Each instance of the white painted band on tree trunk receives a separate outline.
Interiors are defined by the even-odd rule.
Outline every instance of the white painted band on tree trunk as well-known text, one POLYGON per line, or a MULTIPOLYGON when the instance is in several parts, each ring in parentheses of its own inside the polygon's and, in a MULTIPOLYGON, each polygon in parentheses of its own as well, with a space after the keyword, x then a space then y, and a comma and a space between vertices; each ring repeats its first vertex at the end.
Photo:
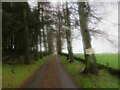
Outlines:
POLYGON ((96 53, 95 52, 93 48, 87 48, 89 49, 85 49, 85 53, 89 55, 96 53))

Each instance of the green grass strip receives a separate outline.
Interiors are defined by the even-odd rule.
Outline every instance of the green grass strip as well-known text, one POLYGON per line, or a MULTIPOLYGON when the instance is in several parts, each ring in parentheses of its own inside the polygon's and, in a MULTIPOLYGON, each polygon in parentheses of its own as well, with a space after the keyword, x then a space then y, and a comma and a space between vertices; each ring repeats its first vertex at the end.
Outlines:
MULTIPOLYGON (((104 64, 102 65, 107 65, 108 62, 108 67, 111 67, 115 69, 120 69, 119 65, 118 64, 118 54, 95 54, 96 56, 97 63, 104 64)), ((84 59, 84 55, 82 54, 75 54, 75 56, 80 57, 84 59)))
POLYGON ((81 74, 80 73, 84 68, 85 67, 84 64, 80 63, 82 62, 77 61, 73 63, 68 63, 66 57, 64 56, 59 56, 60 60, 64 66, 65 68, 76 81, 81 88, 118 88, 118 80, 120 80, 119 78, 110 74, 105 70, 100 70, 99 74, 98 75, 94 75, 88 74, 89 75, 81 74))
POLYGON ((7 64, 3 64, 2 73, 3 77, 2 75, 2 88, 17 88, 18 87, 25 81, 39 68, 48 60, 49 56, 47 56, 42 59, 34 63, 29 65, 19 64, 15 65, 14 68, 15 73, 12 73, 12 67, 11 66, 7 64))

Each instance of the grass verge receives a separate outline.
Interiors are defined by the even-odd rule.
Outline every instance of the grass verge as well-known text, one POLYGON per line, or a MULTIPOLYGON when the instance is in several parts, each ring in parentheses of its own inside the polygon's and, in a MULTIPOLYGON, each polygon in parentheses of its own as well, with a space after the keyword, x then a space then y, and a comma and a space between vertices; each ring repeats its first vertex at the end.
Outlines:
MULTIPOLYGON (((102 65, 107 65, 108 62, 108 67, 111 67, 115 69, 120 69, 119 65, 118 64, 118 54, 95 54, 96 56, 97 63, 104 64, 102 65)), ((75 56, 80 57, 84 59, 84 55, 82 54, 75 54, 75 56)))
POLYGON ((81 72, 84 68, 84 64, 80 63, 82 62, 77 61, 73 63, 68 63, 65 56, 59 56, 60 60, 64 66, 65 68, 76 81, 81 88, 118 88, 118 79, 120 80, 119 78, 109 74, 106 70, 100 70, 99 74, 97 75, 93 75, 89 74, 85 75, 86 74, 80 74, 80 70, 81 72))
POLYGON ((2 88, 17 88, 26 80, 40 67, 48 60, 49 56, 47 56, 42 59, 32 64, 28 65, 20 64, 16 65, 13 67, 11 67, 11 66, 7 64, 3 64, 2 69, 2 88), (12 69, 13 71, 13 68, 15 73, 13 73, 12 69))

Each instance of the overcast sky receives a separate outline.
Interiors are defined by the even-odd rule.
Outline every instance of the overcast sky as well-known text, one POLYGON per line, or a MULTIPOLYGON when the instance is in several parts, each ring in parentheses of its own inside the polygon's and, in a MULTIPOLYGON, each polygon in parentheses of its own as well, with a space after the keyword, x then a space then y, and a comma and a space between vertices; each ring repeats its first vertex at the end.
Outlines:
MULTIPOLYGON (((98 37, 97 39, 93 37, 92 38, 92 45, 96 53, 117 53, 118 51, 118 4, 114 2, 98 2, 94 3, 94 4, 97 11, 96 12, 96 13, 101 14, 102 18, 101 24, 100 22, 97 26, 96 25, 97 29, 99 29, 106 32, 107 33, 109 38, 110 38, 114 41, 114 45, 109 42, 104 38, 98 37)), ((73 52, 76 53, 83 53, 83 48, 81 35, 79 38, 73 39, 73 52)), ((36 1, 38 0, 29 0, 29 2, 33 7, 37 4, 36 1)), ((67 46, 65 42, 63 49, 64 47, 63 52, 67 53, 67 46)), ((77 35, 79 35, 77 34, 81 32, 78 30, 74 30, 74 34, 77 35)), ((52 1, 55 5, 56 1, 53 0, 52 1)))

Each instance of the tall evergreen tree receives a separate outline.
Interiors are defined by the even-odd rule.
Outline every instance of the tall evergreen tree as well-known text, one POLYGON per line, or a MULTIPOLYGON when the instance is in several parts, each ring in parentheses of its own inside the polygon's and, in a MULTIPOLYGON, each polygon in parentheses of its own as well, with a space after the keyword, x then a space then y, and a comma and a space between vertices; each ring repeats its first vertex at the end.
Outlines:
POLYGON ((28 25, 28 10, 29 6, 28 8, 28 3, 23 3, 23 7, 24 7, 23 11, 24 19, 24 40, 25 48, 24 46, 25 51, 24 55, 25 53, 25 59, 24 63, 26 64, 30 64, 29 49, 30 51, 29 44, 29 33, 28 28, 29 30, 28 25))

